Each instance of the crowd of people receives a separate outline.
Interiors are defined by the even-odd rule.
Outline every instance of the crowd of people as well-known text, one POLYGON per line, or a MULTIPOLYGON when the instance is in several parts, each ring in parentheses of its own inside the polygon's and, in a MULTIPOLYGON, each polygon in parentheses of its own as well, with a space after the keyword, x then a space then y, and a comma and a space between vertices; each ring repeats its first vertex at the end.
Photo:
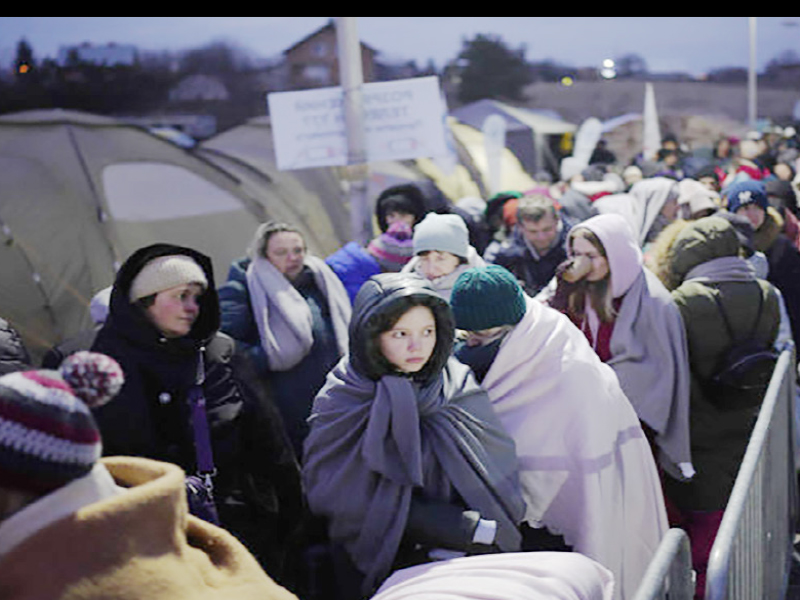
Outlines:
POLYGON ((800 338, 800 221, 797 137, 780 137, 725 138, 706 156, 685 151, 673 136, 666 136, 657 160, 621 164, 602 142, 582 172, 538 177, 536 188, 442 203, 412 184, 392 186, 375 199, 376 236, 365 247, 353 241, 325 258, 312 255, 295 223, 263 223, 217 289, 210 259, 194 249, 161 242, 135 251, 121 267, 113 284, 92 299, 93 328, 49 351, 41 365, 33 365, 13 326, 0 321, 0 598, 295 598, 313 600, 419 598, 446 590, 460 598, 564 598, 631 599, 667 528, 682 527, 690 536, 700 598, 708 557, 778 353, 800 338), (761 352, 744 385, 718 376, 732 347, 745 340, 761 352))

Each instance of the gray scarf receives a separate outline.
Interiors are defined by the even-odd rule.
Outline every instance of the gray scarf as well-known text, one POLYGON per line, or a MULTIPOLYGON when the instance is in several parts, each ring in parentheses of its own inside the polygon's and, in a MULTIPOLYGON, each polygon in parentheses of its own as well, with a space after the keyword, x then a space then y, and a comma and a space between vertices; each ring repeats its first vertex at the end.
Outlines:
POLYGON ((689 271, 683 281, 695 280, 704 283, 710 283, 728 281, 738 282, 753 281, 757 278, 754 267, 751 263, 740 257, 736 256, 728 256, 710 260, 702 263, 696 266, 689 271))

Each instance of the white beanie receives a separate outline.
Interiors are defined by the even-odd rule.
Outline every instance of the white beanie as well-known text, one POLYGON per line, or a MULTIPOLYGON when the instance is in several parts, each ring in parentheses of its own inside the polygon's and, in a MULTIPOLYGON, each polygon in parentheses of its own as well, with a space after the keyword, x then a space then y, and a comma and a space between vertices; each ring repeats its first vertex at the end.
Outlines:
POLYGON ((130 294, 130 299, 132 303, 144 297, 181 285, 192 283, 199 283, 204 289, 208 287, 208 281, 201 267, 190 257, 186 255, 168 255, 158 257, 148 262, 135 277, 131 285, 130 294))
POLYGON ((463 258, 467 258, 469 247, 469 235, 467 227, 462 217, 454 214, 445 214, 429 213, 414 227, 413 240, 413 250, 415 255, 428 251, 444 251, 463 258))

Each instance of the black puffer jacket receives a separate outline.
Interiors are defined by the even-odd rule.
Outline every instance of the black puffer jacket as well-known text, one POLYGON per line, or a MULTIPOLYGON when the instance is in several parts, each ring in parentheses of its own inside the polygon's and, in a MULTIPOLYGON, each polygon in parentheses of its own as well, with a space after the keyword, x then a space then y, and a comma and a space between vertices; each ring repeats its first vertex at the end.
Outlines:
POLYGON ((18 332, 5 320, 0 318, 0 375, 32 368, 29 353, 24 345, 18 332))
POLYGON ((219 324, 219 306, 216 290, 212 287, 200 297, 200 315, 187 336, 170 339, 164 338, 139 307, 129 302, 129 291, 133 280, 147 262, 159 256, 181 254, 191 256, 204 270, 208 281, 214 281, 210 259, 194 250, 166 244, 157 244, 139 250, 128 259, 119 271, 111 296, 109 315, 92 348, 115 358, 124 369, 126 381, 119 395, 110 403, 96 410, 95 414, 103 437, 105 454, 139 456, 175 463, 191 474, 195 471, 195 456, 187 394, 194 380, 199 357, 204 355, 206 376, 204 387, 215 463, 218 473, 214 480, 217 505, 223 525, 243 541, 273 577, 280 578, 284 540, 297 522, 302 506, 298 466, 277 411, 233 362, 233 340, 217 331, 219 324))

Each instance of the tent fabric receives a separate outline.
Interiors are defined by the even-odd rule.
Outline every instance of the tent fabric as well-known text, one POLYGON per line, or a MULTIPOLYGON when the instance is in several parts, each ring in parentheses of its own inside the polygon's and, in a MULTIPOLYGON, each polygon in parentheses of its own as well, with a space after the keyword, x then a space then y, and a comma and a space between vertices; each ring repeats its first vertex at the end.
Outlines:
POLYGON ((506 146, 518 159, 522 167, 528 174, 533 175, 545 168, 544 145, 544 137, 551 135, 562 135, 576 132, 576 125, 554 118, 546 113, 524 108, 515 107, 496 100, 483 99, 450 111, 452 115, 463 124, 481 130, 485 119, 491 115, 500 115, 506 120, 506 146))
MULTIPOLYGON (((258 173, 267 178, 275 185, 283 187, 290 191, 286 196, 294 195, 306 199, 302 205, 310 208, 300 215, 297 206, 275 207, 276 212, 281 211, 285 220, 308 227, 304 233, 321 246, 317 254, 322 256, 331 254, 350 240, 350 216, 343 189, 344 170, 336 167, 323 167, 285 171, 278 170, 269 117, 257 117, 244 124, 222 133, 201 143, 198 152, 209 159, 230 169, 239 163, 237 173, 244 177, 248 169, 254 177, 258 173)), ((465 158, 462 151, 452 173, 447 172, 436 161, 426 158, 402 161, 383 161, 368 163, 367 195, 372 210, 375 200, 381 192, 391 186, 409 183, 421 185, 432 184, 447 198, 453 202, 466 195, 482 195, 472 175, 461 163, 465 158)), ((378 233, 377 224, 374 233, 378 233)))
POLYGON ((194 247, 212 258, 217 286, 225 279, 230 263, 241 255, 259 224, 269 217, 271 207, 283 201, 273 189, 246 188, 238 178, 208 161, 140 127, 109 118, 65 110, 39 110, 0 116, 0 282, 0 314, 19 331, 36 364, 48 348, 92 326, 89 304, 94 293, 112 283, 118 266, 136 249, 158 241, 194 247))
MULTIPOLYGON (((454 120, 449 124, 456 140, 466 151, 472 164, 479 174, 484 189, 488 189, 489 179, 489 167, 484 144, 484 135, 480 129, 454 120)), ((504 190, 528 190, 536 187, 536 181, 522 167, 521 163, 513 153, 507 147, 502 155, 501 178, 500 188, 504 190)))
POLYGON ((247 185, 258 187, 269 186, 277 191, 270 204, 269 209, 276 219, 290 223, 298 227, 305 237, 310 250, 316 255, 326 256, 344 245, 350 238, 350 219, 349 212, 343 201, 344 194, 338 169, 333 167, 301 169, 292 171, 280 171, 277 167, 272 131, 269 116, 252 118, 240 126, 232 128, 202 142, 194 149, 197 154, 235 174, 247 185))

